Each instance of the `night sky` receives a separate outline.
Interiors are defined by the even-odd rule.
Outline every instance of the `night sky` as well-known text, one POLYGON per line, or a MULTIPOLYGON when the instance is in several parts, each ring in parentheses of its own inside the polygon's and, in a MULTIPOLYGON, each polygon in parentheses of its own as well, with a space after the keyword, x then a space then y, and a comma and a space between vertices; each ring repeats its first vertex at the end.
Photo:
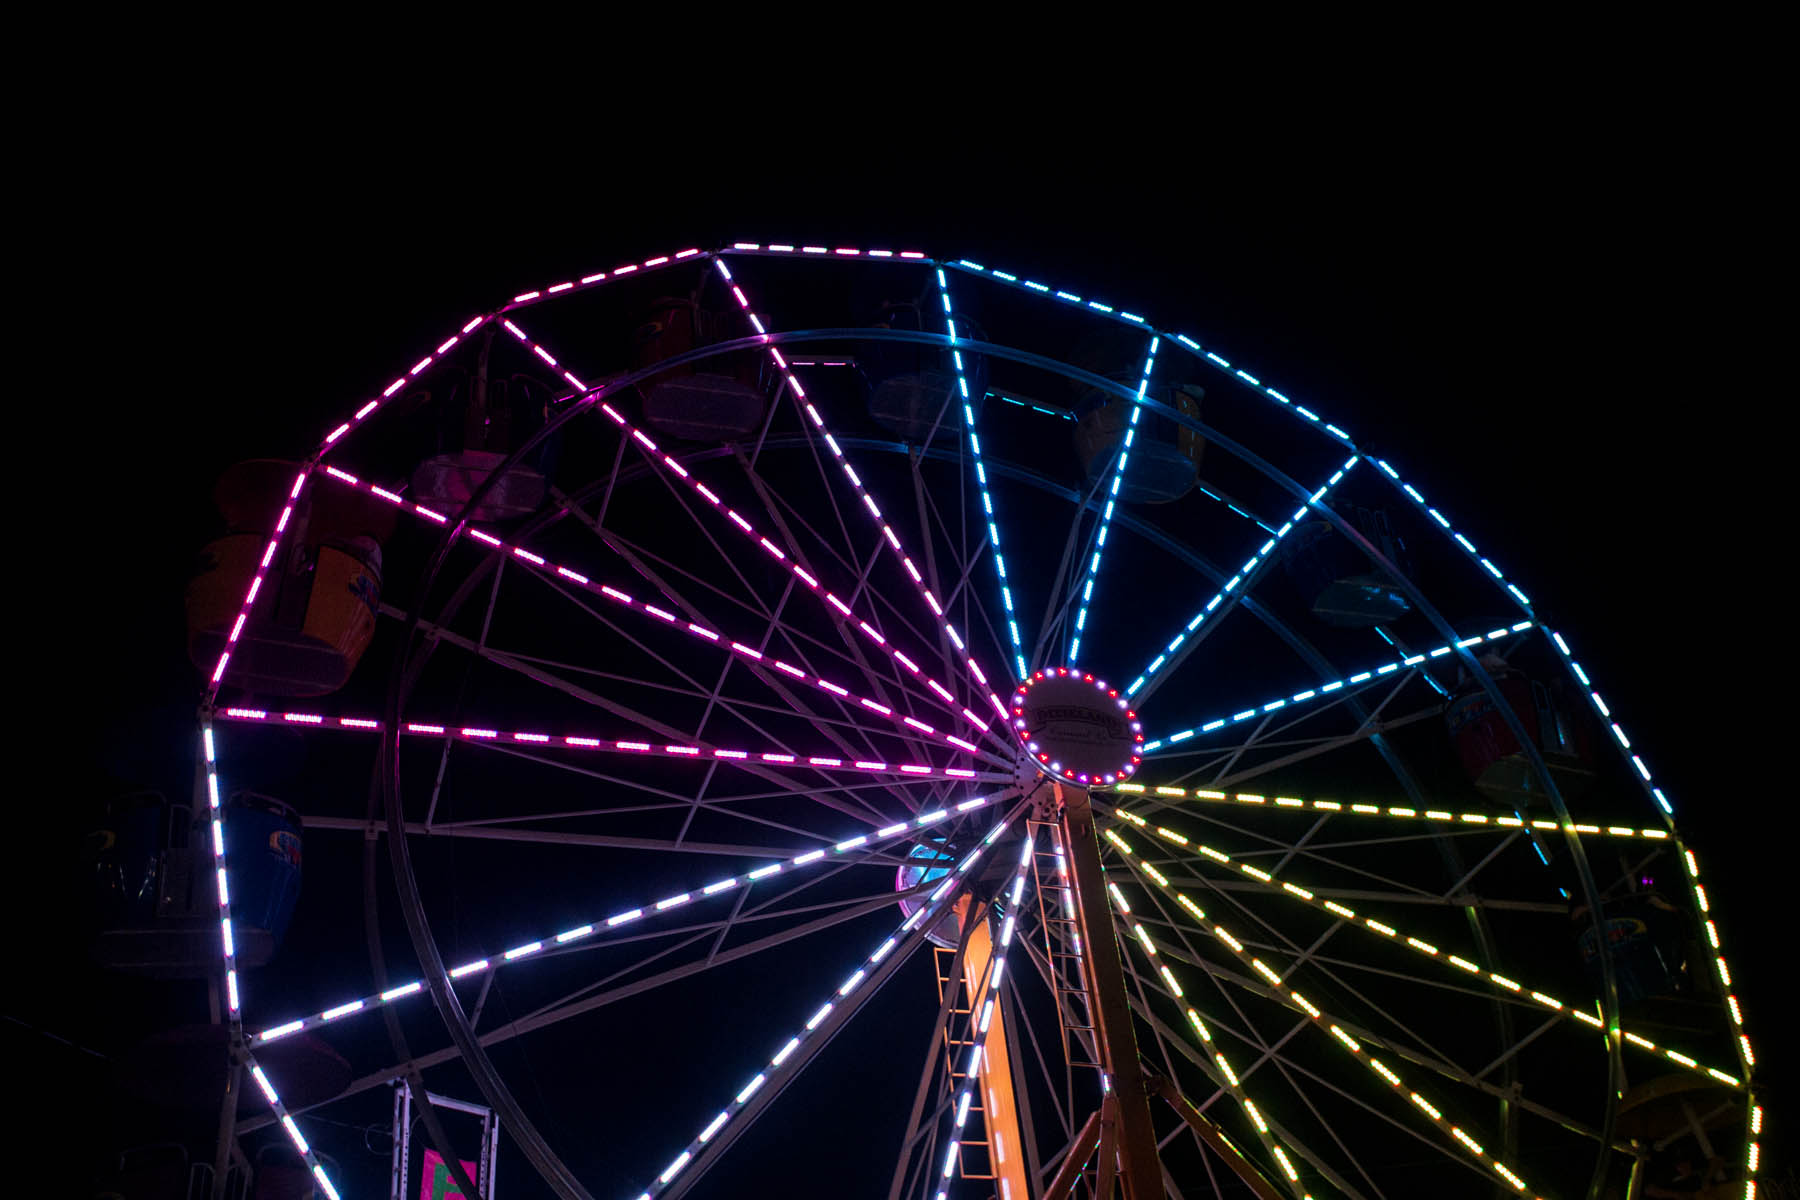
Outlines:
MULTIPOLYGON (((26 806, 65 805, 122 785, 185 788, 197 676, 183 656, 181 594, 192 555, 211 531, 210 487, 221 468, 245 456, 294 454, 455 321, 526 287, 684 245, 780 239, 889 244, 1010 265, 1091 295, 1115 297, 1162 324, 1223 348, 1390 459, 1500 563, 1571 640, 1673 799, 1690 841, 1704 853, 1771 1097, 1793 1072, 1794 1041, 1775 1026, 1789 1008, 1780 973, 1791 922, 1768 911, 1786 893, 1792 832, 1784 597, 1793 554, 1783 530, 1785 399, 1745 367, 1757 327, 1741 287, 1766 232, 1734 207, 1698 142, 1674 157, 1652 134, 1532 139, 1497 122, 1452 142, 1380 147, 1344 130, 1247 168, 1163 144, 1140 158, 1116 146, 1096 155, 912 158, 862 138, 838 156, 793 164, 734 154, 707 168, 666 153, 628 170, 575 169, 567 179, 545 158, 440 159, 382 180, 324 141, 264 151, 162 148, 138 161, 143 203, 109 214, 107 237, 131 272, 130 295, 92 297, 91 336, 126 329, 114 379, 65 378, 91 415, 57 443, 85 476, 104 480, 53 536, 85 554, 81 616, 99 618, 74 649, 89 715, 60 780, 27 786, 26 806)), ((133 1020, 116 1008, 138 994, 81 968, 66 929, 30 924, 26 952, 56 971, 16 968, 4 1042, 43 1082, 44 1112, 76 1112, 103 1070, 94 1059, 19 1024, 113 1055, 133 1020)), ((75 881, 75 825, 61 812, 25 845, 75 881)))

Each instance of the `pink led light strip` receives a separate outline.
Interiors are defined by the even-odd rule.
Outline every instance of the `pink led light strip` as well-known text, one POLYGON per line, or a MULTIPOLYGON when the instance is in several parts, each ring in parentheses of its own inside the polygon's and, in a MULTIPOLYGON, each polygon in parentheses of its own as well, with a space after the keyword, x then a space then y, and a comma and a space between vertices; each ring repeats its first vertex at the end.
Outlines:
POLYGON ((338 1200, 338 1193, 266 1075, 250 1054, 244 1042, 227 870, 221 792, 218 776, 216 748, 212 724, 203 718, 201 725, 201 744, 208 794, 208 821, 212 846, 229 1026, 238 1049, 243 1053, 246 1064, 278 1118, 283 1129, 328 1197, 338 1200))
POLYGON ((689 248, 671 254, 655 256, 640 263, 621 266, 610 272, 600 272, 557 283, 516 295, 500 311, 507 312, 532 305, 551 298, 571 292, 590 288, 610 278, 616 280, 632 274, 653 270, 703 255, 701 250, 689 248))
MULTIPOLYGON (((734 654, 768 665, 783 675, 875 713, 918 734, 940 739, 966 753, 978 753, 977 745, 910 716, 897 713, 892 707, 853 692, 823 677, 813 675, 792 664, 640 599, 610 585, 596 584, 587 576, 472 526, 464 526, 465 533, 497 554, 507 555, 536 570, 580 587, 585 592, 602 597, 613 603, 643 613, 672 628, 730 650, 734 654)), ((332 478, 440 525, 448 523, 449 517, 334 467, 325 467, 325 473, 332 478)), ((988 726, 966 708, 955 709, 984 729, 988 726)), ((946 690, 942 694, 954 706, 954 700, 946 690)))
POLYGON ((308 470, 303 469, 296 477, 244 597, 215 667, 209 678, 206 697, 209 703, 216 695, 236 644, 246 626, 254 601, 262 586, 308 478, 308 470))
MULTIPOLYGON (((650 460, 673 472, 727 518, 743 536, 754 542, 817 595, 837 614, 836 618, 846 627, 854 629, 878 647, 909 673, 923 682, 944 703, 957 709, 963 717, 985 733, 991 723, 955 701, 954 695, 938 680, 924 671, 913 659, 890 644, 887 638, 865 620, 857 618, 850 607, 727 504, 707 486, 692 478, 689 472, 659 448, 656 442, 634 426, 608 403, 601 401, 600 410, 647 451, 650 460)), ((1005 710, 990 690, 987 694, 1004 716, 1005 710)), ((985 680, 971 658, 969 665, 985 685, 985 680)))
POLYGON ((811 1016, 803 1029, 785 1042, 764 1068, 756 1073, 725 1108, 720 1111, 636 1200, 648 1200, 664 1191, 726 1124, 742 1112, 749 1101, 807 1040, 838 1004, 865 984, 870 974, 897 946, 901 938, 923 924, 935 921, 946 906, 945 902, 988 848, 997 841, 1010 823, 1011 817, 996 824, 984 838, 933 891, 928 902, 920 907, 853 972, 826 1003, 811 1016))
MULTIPOLYGON (((961 654, 971 676, 1003 721, 1008 712, 956 629, 951 625, 941 604, 883 515, 879 506, 849 463, 788 363, 777 347, 770 345, 767 350, 788 385, 800 400, 809 419, 825 441, 846 479, 850 482, 890 549, 899 559, 923 599, 939 621, 941 629, 961 654)), ((768 340, 768 331, 752 309, 741 287, 732 278, 729 268, 722 259, 715 259, 715 265, 729 285, 732 296, 759 337, 768 340)), ((917 673, 908 660, 906 664, 917 673)))
MULTIPOLYGON (((611 929, 743 887, 816 863, 838 860, 850 852, 891 838, 902 837, 989 805, 999 799, 998 795, 973 798, 956 805, 893 824, 869 834, 860 835, 779 861, 650 903, 628 909, 506 950, 495 960, 483 957, 450 969, 451 978, 459 980, 495 969, 498 965, 528 957, 550 946, 560 946, 589 937, 601 929, 611 929)), ((265 1028, 254 1036, 261 1045, 423 992, 423 982, 415 981, 335 1005, 309 1016, 265 1028)))
MULTIPOLYGON (((767 765, 899 775, 937 779, 977 779, 1002 782, 1011 779, 1009 775, 924 764, 861 760, 681 744, 662 744, 630 739, 599 738, 583 735, 557 735, 528 731, 509 731, 475 725, 463 726, 410 721, 402 724, 402 734, 475 742, 562 747, 585 751, 626 753, 644 756, 750 762, 767 765)), ((219 720, 365 732, 380 731, 383 723, 375 719, 304 712, 282 712, 230 706, 212 714, 219 720)))

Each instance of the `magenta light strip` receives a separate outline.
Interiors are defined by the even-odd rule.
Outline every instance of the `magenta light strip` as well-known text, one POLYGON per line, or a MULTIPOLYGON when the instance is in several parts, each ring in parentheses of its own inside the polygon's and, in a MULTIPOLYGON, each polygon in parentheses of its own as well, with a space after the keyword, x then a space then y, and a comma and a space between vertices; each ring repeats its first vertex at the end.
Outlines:
POLYGON ((915 912, 871 953, 820 1008, 814 1010, 803 1028, 783 1043, 766 1066, 757 1072, 724 1108, 712 1118, 692 1142, 658 1175, 657 1180, 636 1199, 649 1200, 661 1193, 698 1156, 721 1128, 742 1112, 747 1103, 810 1037, 833 1010, 867 981, 871 973, 896 948, 901 938, 921 925, 935 920, 946 906, 947 896, 953 902, 956 888, 987 849, 1000 838, 1010 821, 1004 820, 994 826, 985 837, 932 892, 929 901, 915 912))
POLYGON ((609 279, 616 280, 638 273, 651 271, 690 259, 703 256, 703 252, 694 247, 670 254, 655 256, 640 263, 623 265, 608 272, 599 272, 560 282, 516 295, 501 308, 501 312, 515 311, 567 293, 589 289, 609 279))
MULTIPOLYGON (((900 542, 878 505, 848 461, 778 347, 769 344, 767 351, 798 399, 815 428, 824 439, 845 477, 851 484, 893 554, 897 556, 921 597, 933 612, 947 637, 965 657, 965 666, 1003 721, 1009 714, 985 674, 968 651, 963 639, 947 618, 945 610, 900 542)), ((769 336, 765 327, 752 309, 741 287, 734 282, 724 259, 715 259, 715 265, 729 284, 731 293, 756 333, 766 341, 769 336)), ((910 660, 902 659, 903 664, 918 673, 910 660)))
POLYGON ((210 703, 217 694, 232 654, 249 618, 255 600, 261 589, 308 478, 308 469, 302 469, 295 478, 286 501, 247 589, 218 660, 209 678, 205 698, 206 703, 210 703))
MULTIPOLYGON (((1009 884, 1007 909, 996 955, 992 956, 992 966, 979 995, 973 998, 968 1013, 970 1021, 975 1027, 964 1073, 965 1080, 954 1109, 952 1127, 945 1140, 949 1147, 941 1173, 941 1184, 934 1200, 947 1200, 947 1192, 956 1168, 960 1165, 962 1134, 978 1082, 988 1032, 1001 985, 1009 947, 1015 933, 1026 882, 1026 869, 1030 862, 1035 843, 1035 833, 1028 832, 1012 879, 1009 884)), ((961 981, 952 981, 949 986, 960 986, 961 981)))
MULTIPOLYGON (((508 555, 525 564, 620 606, 646 614, 666 626, 730 650, 734 654, 767 665, 783 675, 875 713, 909 729, 943 741, 966 753, 976 753, 979 747, 964 739, 940 730, 913 717, 897 714, 890 706, 852 692, 838 684, 697 623, 688 620, 609 585, 594 583, 587 575, 533 553, 478 528, 464 526, 465 533, 497 554, 508 555)), ((444 514, 415 503, 335 467, 325 467, 325 473, 333 479, 377 497, 398 508, 442 525, 450 519, 444 514)), ((986 731, 987 723, 963 707, 955 709, 986 731)), ((954 707, 954 698, 944 689, 940 697, 954 707)))
POLYGON ((582 393, 589 390, 588 385, 567 369, 547 350, 524 333, 522 329, 510 319, 503 318, 501 323, 505 330, 550 368, 558 372, 562 379, 582 393))
MULTIPOLYGON (((937 779, 978 779, 997 782, 1008 781, 1008 775, 924 764, 838 758, 621 739, 503 730, 483 726, 407 721, 399 731, 405 735, 475 742, 552 746, 588 751, 625 753, 643 756, 747 762, 762 765, 910 776, 937 779)), ((365 732, 381 730, 383 723, 371 718, 231 707, 213 712, 214 719, 246 723, 310 727, 365 732)))
POLYGON ((492 316, 484 314, 472 318, 404 373, 396 378, 376 397, 365 402, 350 418, 328 432, 314 455, 314 461, 320 459, 347 434, 365 421, 388 402, 396 394, 489 320, 492 316))
MULTIPOLYGON (((924 671, 912 658, 889 644, 888 639, 865 620, 856 618, 851 608, 790 557, 750 522, 659 447, 655 440, 633 425, 609 403, 600 400, 599 409, 644 450, 650 463, 673 473, 721 513, 746 536, 825 601, 845 627, 855 629, 923 683, 946 704, 954 708, 985 733, 991 724, 957 702, 953 694, 939 681, 924 671)), ((471 534, 497 548, 504 544, 490 534, 471 534)), ((537 557, 515 547, 511 553, 529 562, 537 557)), ((967 665, 985 685, 985 678, 971 659, 967 665)), ((989 697, 1003 717, 1006 712, 990 690, 989 697)), ((559 571, 579 582, 582 577, 575 573, 559 571)), ((917 572, 908 559, 907 565, 917 579, 917 572)), ((950 631, 960 649, 962 640, 950 631)), ((865 503, 873 508, 873 501, 865 496, 865 503)), ((715 260, 715 264, 724 270, 724 264, 715 260)))
MULTIPOLYGON (((499 965, 533 955, 550 945, 561 946, 653 915, 744 887, 775 875, 789 873, 817 862, 839 860, 852 851, 894 838, 909 837, 918 831, 991 805, 1002 797, 998 794, 972 798, 952 807, 935 811, 779 861, 650 903, 628 909, 503 951, 497 959, 479 958, 452 968, 450 978, 458 980, 496 969, 499 965)), ((257 1045, 273 1041, 422 993, 423 983, 417 980, 329 1007, 317 1013, 266 1028, 255 1035, 257 1045)))

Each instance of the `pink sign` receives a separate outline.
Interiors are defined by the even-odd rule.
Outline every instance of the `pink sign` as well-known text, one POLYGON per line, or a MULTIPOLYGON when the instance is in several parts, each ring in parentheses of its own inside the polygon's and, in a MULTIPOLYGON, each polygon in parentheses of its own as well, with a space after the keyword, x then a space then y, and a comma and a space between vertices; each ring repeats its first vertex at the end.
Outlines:
MULTIPOLYGON (((426 1148, 423 1157, 420 1200, 448 1200, 453 1197, 460 1197, 464 1200, 471 1200, 458 1186, 447 1162, 434 1149, 426 1148)), ((462 1166, 471 1181, 479 1182, 478 1163, 462 1159, 462 1166)))

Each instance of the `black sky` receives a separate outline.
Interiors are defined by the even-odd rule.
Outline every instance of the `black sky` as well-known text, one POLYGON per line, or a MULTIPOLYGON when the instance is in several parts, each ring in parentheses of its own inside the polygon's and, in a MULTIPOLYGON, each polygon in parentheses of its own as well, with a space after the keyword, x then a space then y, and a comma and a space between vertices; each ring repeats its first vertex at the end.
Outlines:
MULTIPOLYGON (((54 536, 68 549, 87 546, 74 613, 104 620, 77 640, 73 671, 103 707, 90 745, 73 753, 83 772, 131 778, 160 760, 153 741, 198 693, 181 648, 181 590, 190 557, 208 532, 211 480, 236 458, 302 453, 319 431, 417 356, 445 327, 524 288, 684 245, 772 239, 878 242, 1017 267, 1085 294, 1106 296, 1220 347, 1388 457, 1525 587, 1547 619, 1567 633, 1665 784, 1710 862, 1770 1077, 1784 1079, 1793 1051, 1772 1030, 1783 1007, 1776 963, 1787 923, 1771 915, 1791 842, 1750 830, 1793 831, 1784 679, 1792 662, 1780 601, 1793 556, 1782 517, 1789 397, 1748 365, 1767 326, 1754 301, 1774 241, 1728 151, 1696 131, 1600 116, 1558 127, 1491 116, 1391 141, 1355 124, 1271 139, 1255 157, 1171 135, 1142 146, 1093 137, 1084 123, 1033 131, 1033 150, 936 152, 920 127, 898 120, 880 136, 821 133, 767 150, 639 155, 594 132, 559 153, 487 138, 454 150, 371 134, 372 146, 328 137, 128 143, 114 199, 77 198, 123 286, 84 294, 80 329, 94 348, 55 369, 82 422, 55 443, 83 476, 103 480, 54 536)), ((81 1041, 80 1031, 56 1026, 56 984, 18 1014, 81 1041)))

